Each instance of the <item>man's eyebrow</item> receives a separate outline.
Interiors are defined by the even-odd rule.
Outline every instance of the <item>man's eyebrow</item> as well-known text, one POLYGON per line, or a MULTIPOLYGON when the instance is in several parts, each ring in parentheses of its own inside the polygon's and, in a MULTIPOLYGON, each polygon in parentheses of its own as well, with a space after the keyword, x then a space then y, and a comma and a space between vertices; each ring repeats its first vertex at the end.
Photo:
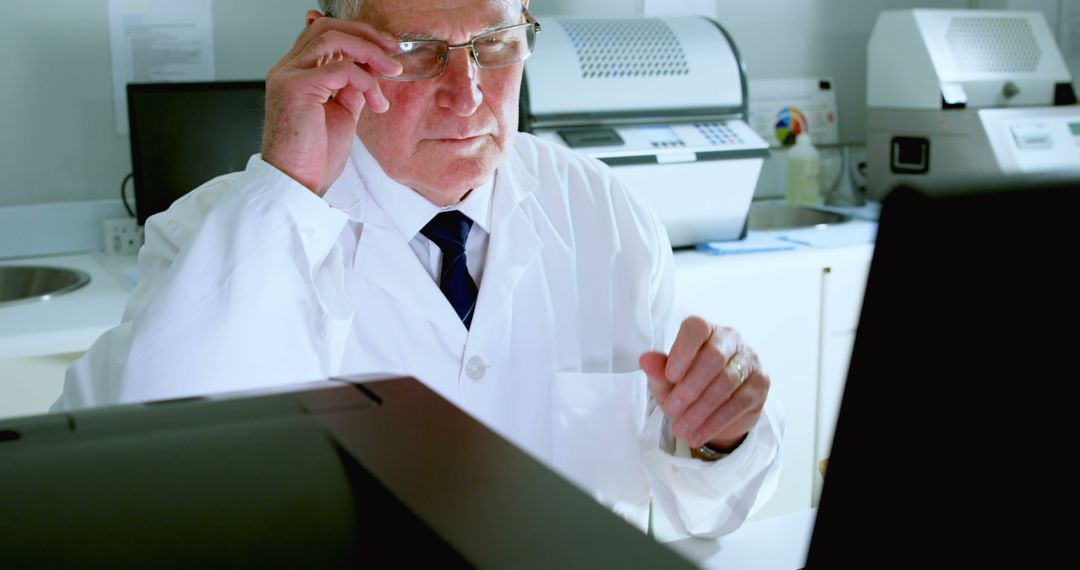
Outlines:
POLYGON ((439 40, 435 36, 428 34, 424 34, 403 32, 401 33, 395 34, 395 37, 401 40, 439 40))
POLYGON ((486 33, 499 29, 509 27, 520 24, 515 17, 513 20, 495 24, 483 30, 475 35, 480 35, 486 33))
MULTIPOLYGON (((395 34, 395 37, 400 40, 409 41, 436 40, 442 41, 442 38, 438 38, 430 34, 403 32, 395 34)), ((520 24, 516 19, 512 21, 496 24, 488 27, 474 35, 473 37, 496 30, 520 24)))

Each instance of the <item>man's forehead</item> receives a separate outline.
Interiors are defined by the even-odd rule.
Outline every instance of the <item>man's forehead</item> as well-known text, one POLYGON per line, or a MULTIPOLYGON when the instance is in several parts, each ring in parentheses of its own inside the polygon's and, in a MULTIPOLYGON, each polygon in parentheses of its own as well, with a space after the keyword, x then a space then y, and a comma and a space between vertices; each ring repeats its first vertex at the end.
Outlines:
POLYGON ((415 39, 426 36, 435 38, 448 29, 458 29, 465 25, 473 29, 467 30, 473 34, 517 23, 522 6, 520 0, 365 0, 362 5, 361 19, 380 29, 399 35, 407 35, 415 39))

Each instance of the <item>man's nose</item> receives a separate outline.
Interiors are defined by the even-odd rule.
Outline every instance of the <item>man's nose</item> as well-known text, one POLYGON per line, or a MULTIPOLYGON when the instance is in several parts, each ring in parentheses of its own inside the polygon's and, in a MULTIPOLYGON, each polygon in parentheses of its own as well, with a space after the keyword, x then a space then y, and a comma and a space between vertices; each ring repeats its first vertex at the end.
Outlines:
POLYGON ((468 49, 453 50, 448 55, 447 67, 440 78, 441 83, 437 96, 437 102, 440 107, 445 108, 460 116, 469 116, 477 109, 483 99, 483 95, 479 88, 478 77, 479 69, 473 64, 468 49))

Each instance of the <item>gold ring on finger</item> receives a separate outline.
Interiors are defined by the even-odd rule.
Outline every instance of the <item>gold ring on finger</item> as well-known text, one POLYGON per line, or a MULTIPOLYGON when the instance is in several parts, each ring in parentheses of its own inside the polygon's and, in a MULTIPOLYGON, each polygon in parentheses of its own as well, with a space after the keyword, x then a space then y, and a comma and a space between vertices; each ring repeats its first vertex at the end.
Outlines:
POLYGON ((746 372, 744 368, 741 364, 736 358, 732 358, 729 362, 727 366, 730 368, 734 369, 738 377, 736 388, 738 388, 744 381, 746 377, 746 372))

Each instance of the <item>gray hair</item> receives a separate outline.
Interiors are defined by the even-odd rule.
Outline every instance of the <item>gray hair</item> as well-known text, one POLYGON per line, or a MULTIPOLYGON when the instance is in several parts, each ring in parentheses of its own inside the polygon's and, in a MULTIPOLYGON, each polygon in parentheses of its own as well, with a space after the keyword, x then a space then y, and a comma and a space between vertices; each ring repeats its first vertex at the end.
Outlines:
POLYGON ((323 14, 342 19, 355 20, 359 18, 362 0, 319 0, 320 8, 323 14))

